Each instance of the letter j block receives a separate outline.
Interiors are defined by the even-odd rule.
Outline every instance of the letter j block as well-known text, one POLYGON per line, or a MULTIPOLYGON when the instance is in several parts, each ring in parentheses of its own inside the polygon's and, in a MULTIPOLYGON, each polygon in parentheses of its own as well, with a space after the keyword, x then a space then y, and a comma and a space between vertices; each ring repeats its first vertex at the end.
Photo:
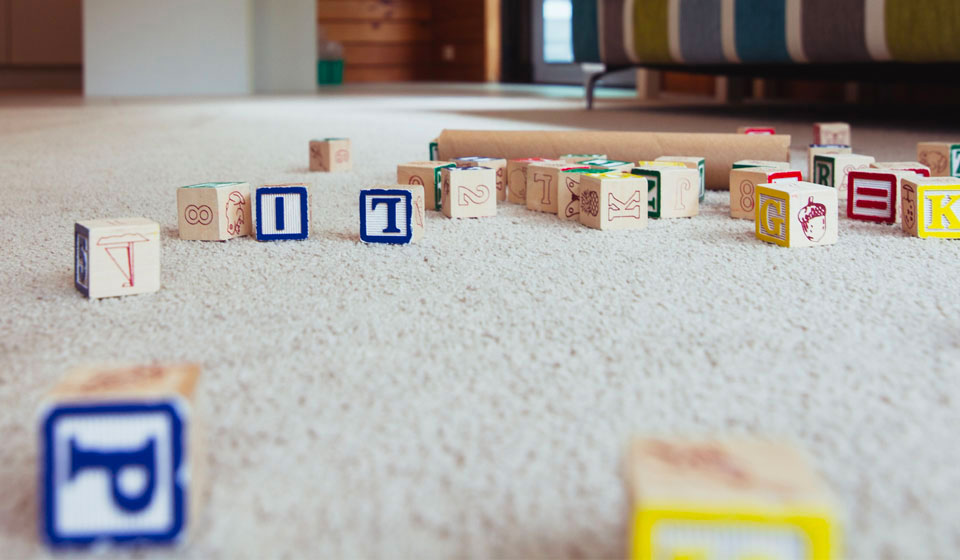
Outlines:
POLYGON ((397 185, 360 191, 359 199, 360 219, 360 238, 364 243, 406 244, 415 242, 423 237, 425 229, 425 210, 423 185, 397 185))
POLYGON ((201 445, 197 423, 191 414, 199 367, 189 365, 81 369, 70 374, 53 390, 41 412, 39 466, 41 535, 53 547, 89 545, 99 541, 118 544, 169 544, 182 540, 197 511, 200 481, 199 470, 201 445))

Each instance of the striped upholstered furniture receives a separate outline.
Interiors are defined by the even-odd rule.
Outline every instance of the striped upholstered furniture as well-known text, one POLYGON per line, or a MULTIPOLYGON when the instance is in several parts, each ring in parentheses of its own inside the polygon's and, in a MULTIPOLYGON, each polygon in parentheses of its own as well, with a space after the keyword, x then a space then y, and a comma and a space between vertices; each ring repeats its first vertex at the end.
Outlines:
POLYGON ((610 70, 632 66, 706 66, 799 64, 814 65, 854 65, 879 62, 924 63, 960 63, 960 0, 574 0, 574 51, 577 62, 603 62, 610 70))

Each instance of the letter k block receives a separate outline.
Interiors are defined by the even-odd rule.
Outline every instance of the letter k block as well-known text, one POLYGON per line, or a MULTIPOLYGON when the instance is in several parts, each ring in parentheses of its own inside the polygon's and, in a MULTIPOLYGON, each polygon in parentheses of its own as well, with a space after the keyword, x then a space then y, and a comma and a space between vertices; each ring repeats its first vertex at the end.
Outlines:
POLYGON ((360 237, 363 242, 370 243, 405 244, 417 241, 423 237, 425 222, 424 190, 422 185, 398 185, 365 190, 360 191, 359 203, 360 217, 360 237))

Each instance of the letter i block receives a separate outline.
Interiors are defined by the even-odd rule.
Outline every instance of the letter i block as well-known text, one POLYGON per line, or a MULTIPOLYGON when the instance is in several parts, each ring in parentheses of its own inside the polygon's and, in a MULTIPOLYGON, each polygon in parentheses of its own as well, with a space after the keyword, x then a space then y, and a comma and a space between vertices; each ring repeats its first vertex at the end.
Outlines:
POLYGON ((919 176, 911 172, 873 169, 866 171, 851 171, 848 179, 847 216, 852 219, 892 224, 899 220, 898 203, 901 191, 901 181, 906 178, 919 176))
POLYGON ((739 439, 704 441, 644 438, 633 441, 627 455, 625 470, 631 513, 628 557, 634 560, 679 559, 839 560, 842 556, 842 537, 834 499, 803 453, 788 445, 759 439, 739 439))
POLYGON ((424 190, 426 209, 433 210, 441 210, 441 169, 449 167, 456 167, 455 162, 427 161, 425 162, 414 162, 397 165, 397 184, 422 185, 424 190))
POLYGON ((686 167, 697 170, 700 176, 699 201, 702 202, 705 197, 705 158, 701 157, 667 156, 656 157, 656 162, 673 162, 682 164, 686 167))
POLYGON ((303 184, 287 184, 283 185, 265 185, 256 189, 255 193, 256 217, 256 240, 261 241, 307 239, 309 234, 309 211, 307 186, 303 184))
POLYGON ((425 231, 425 215, 423 186, 419 185, 395 185, 360 191, 360 237, 362 241, 369 243, 406 244, 421 240, 425 231))
POLYGON ((875 161, 875 157, 855 154, 839 154, 831 155, 815 155, 813 159, 813 178, 811 182, 829 187, 836 188, 842 198, 846 198, 846 189, 851 171, 868 169, 875 161))
POLYGON ((348 171, 352 169, 352 153, 350 140, 343 138, 327 138, 320 140, 311 140, 309 165, 310 171, 348 171))
POLYGON ((449 218, 487 217, 496 215, 497 202, 495 193, 497 176, 495 170, 487 167, 456 167, 442 169, 443 190, 443 204, 442 213, 449 218))
POLYGON ((650 218, 667 218, 690 217, 698 215, 699 211, 699 174, 697 170, 679 166, 677 167, 641 167, 632 169, 632 174, 648 178, 648 210, 650 218))
POLYGON ((924 178, 915 176, 901 180, 902 218, 901 225, 904 232, 922 238, 960 238, 960 178, 940 177, 924 178))
POLYGON ((497 200, 498 202, 506 200, 507 196, 507 184, 506 180, 507 166, 507 159, 473 156, 468 157, 454 158, 452 161, 459 167, 487 167, 496 170, 496 178, 497 200))
POLYGON ((90 299, 146 293, 158 291, 160 286, 160 240, 159 223, 143 218, 120 218, 81 221, 75 224, 75 287, 90 299))
POLYGON ((586 168, 574 168, 560 169, 558 181, 557 200, 557 214, 560 219, 579 221, 581 185, 582 178, 586 175, 607 173, 605 171, 586 168))
POLYGON ((851 146, 851 128, 848 123, 838 122, 832 123, 815 123, 813 129, 813 143, 819 145, 842 145, 851 146))
POLYGON ((605 230, 642 229, 647 227, 648 220, 645 201, 648 190, 646 178, 624 173, 609 172, 598 174, 587 174, 582 177, 580 187, 580 223, 591 228, 605 230))
POLYGON ((199 367, 191 365, 80 369, 67 376, 53 391, 40 412, 40 450, 39 454, 41 531, 46 541, 54 546, 86 545, 107 540, 122 544, 168 544, 183 540, 190 522, 198 514, 202 441, 199 426, 192 410, 199 367))
POLYGON ((558 202, 558 187, 560 180, 559 176, 562 170, 575 168, 590 169, 584 164, 573 164, 562 162, 547 162, 530 164, 527 169, 526 207, 531 210, 557 214, 558 202))
POLYGON ((785 247, 802 247, 835 244, 838 238, 837 199, 836 189, 806 182, 792 182, 756 186, 756 238, 785 247))
POLYGON ((932 142, 918 142, 917 153, 918 161, 930 168, 931 176, 938 177, 960 177, 960 143, 932 142))
POLYGON ((733 218, 755 220, 755 199, 756 187, 761 184, 802 181, 802 173, 796 170, 786 171, 779 171, 768 168, 744 168, 731 170, 729 188, 730 196, 730 216, 733 218))
POLYGON ((872 169, 895 171, 905 171, 914 173, 923 177, 930 177, 931 175, 929 167, 918 162, 875 162, 869 167, 872 169))
POLYGON ((250 191, 248 183, 234 182, 213 182, 181 187, 177 191, 179 238, 186 240, 205 240, 220 241, 251 234, 251 210, 250 191))

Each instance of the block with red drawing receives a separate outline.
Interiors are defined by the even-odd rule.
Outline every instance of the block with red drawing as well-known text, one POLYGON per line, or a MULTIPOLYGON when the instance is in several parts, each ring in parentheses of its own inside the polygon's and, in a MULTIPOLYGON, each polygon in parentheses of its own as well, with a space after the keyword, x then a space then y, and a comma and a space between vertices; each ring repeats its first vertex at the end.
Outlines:
POLYGON ((439 211, 441 207, 441 169, 456 166, 455 162, 435 161, 422 161, 401 164, 397 165, 397 184, 418 185, 423 186, 425 201, 425 209, 439 211))
POLYGON ((344 138, 313 139, 309 143, 309 171, 324 171, 328 172, 339 171, 350 171, 352 167, 352 151, 350 139, 344 138))
POLYGON ((144 218, 114 218, 82 221, 75 224, 75 263, 74 282, 77 289, 90 299, 156 292, 160 286, 160 232, 158 223, 144 218))
POLYGON ((807 182, 788 182, 762 185, 757 185, 755 197, 755 235, 760 240, 786 247, 804 247, 828 245, 836 243, 838 239, 838 206, 836 189, 807 182))
POLYGON ((186 240, 224 241, 236 237, 250 235, 252 222, 250 188, 247 182, 211 182, 181 187, 177 191, 178 223, 179 238, 186 240))
POLYGON ((581 224, 595 229, 610 230, 645 229, 648 223, 647 203, 648 183, 647 178, 625 173, 610 172, 604 173, 583 175, 580 184, 580 207, 579 218, 581 224))
POLYGON ((495 216, 497 210, 496 187, 497 176, 496 170, 485 167, 456 167, 442 169, 442 213, 449 218, 470 218, 495 216))

